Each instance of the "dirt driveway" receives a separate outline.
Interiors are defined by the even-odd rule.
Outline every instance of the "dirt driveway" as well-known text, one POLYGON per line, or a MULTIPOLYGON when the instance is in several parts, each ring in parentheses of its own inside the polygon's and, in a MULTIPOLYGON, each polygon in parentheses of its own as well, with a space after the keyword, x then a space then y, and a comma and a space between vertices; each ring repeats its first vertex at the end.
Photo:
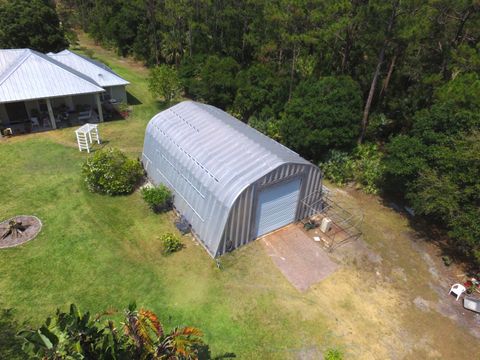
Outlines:
MULTIPOLYGON (((463 309, 461 302, 447 295, 450 281, 445 275, 439 255, 427 249, 428 244, 410 228, 407 218, 382 204, 380 199, 351 189, 347 190, 332 188, 332 196, 346 206, 363 212, 365 220, 362 226, 363 235, 361 239, 342 245, 329 255, 335 264, 335 271, 325 277, 330 266, 324 269, 318 264, 314 250, 310 250, 301 240, 306 239, 298 236, 288 243, 285 233, 279 232, 261 241, 266 253, 290 282, 300 289, 309 288, 299 294, 308 306, 297 308, 302 318, 315 318, 321 315, 327 317, 328 328, 332 329, 328 343, 337 345, 349 359, 475 359, 479 338, 480 316, 463 309), (297 263, 303 257, 308 258, 308 269, 297 263), (308 275, 308 279, 298 279, 300 274, 308 275), (290 248, 300 242, 300 250, 290 248), (311 265, 319 267, 312 271, 311 265)), ((318 245, 308 237, 309 245, 318 245)))

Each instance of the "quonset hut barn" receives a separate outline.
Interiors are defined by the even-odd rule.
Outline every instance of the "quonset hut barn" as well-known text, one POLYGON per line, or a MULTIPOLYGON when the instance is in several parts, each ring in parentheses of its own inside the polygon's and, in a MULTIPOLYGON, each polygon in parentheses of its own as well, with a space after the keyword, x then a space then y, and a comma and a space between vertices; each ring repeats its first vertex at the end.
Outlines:
POLYGON ((322 174, 319 168, 302 158, 296 153, 215 107, 190 101, 185 101, 155 115, 147 125, 142 156, 142 162, 152 183, 157 185, 162 183, 172 189, 174 196, 174 206, 191 224, 193 233, 204 246, 212 257, 217 257, 272 231, 309 216, 320 206, 322 174))

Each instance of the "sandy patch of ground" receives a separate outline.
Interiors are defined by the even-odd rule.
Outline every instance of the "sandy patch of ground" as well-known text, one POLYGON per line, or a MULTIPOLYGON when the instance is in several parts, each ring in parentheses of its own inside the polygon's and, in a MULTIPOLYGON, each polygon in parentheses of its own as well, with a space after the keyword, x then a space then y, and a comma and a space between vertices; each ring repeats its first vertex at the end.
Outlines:
POLYGON ((344 337, 342 342, 350 344, 347 352, 354 358, 377 359, 444 359, 468 358, 471 354, 469 347, 478 341, 479 316, 464 309, 460 301, 456 302, 454 297, 447 295, 452 280, 440 265, 441 259, 426 248, 429 244, 415 237, 405 217, 382 205, 378 199, 353 190, 338 192, 334 190, 333 196, 364 212, 365 220, 362 226, 363 237, 337 248, 331 255, 343 268, 314 287, 319 299, 336 316, 337 334, 344 337))
MULTIPOLYGON (((459 359, 472 358, 472 344, 478 343, 478 332, 480 317, 464 309, 460 301, 456 302, 454 297, 447 295, 451 279, 445 275, 437 256, 424 249, 424 243, 415 238, 406 218, 384 206, 377 198, 351 190, 338 192, 334 188, 333 195, 364 212, 366 220, 362 226, 363 237, 347 243, 328 254, 332 261, 339 264, 339 269, 321 281, 312 285, 305 293, 299 293, 299 301, 285 296, 285 306, 298 310, 302 320, 326 317, 328 326, 332 331, 326 342, 341 349, 348 359, 459 359)), ((294 359, 312 358, 312 350, 298 350, 294 359)), ((320 246, 312 240, 313 245, 320 246)))

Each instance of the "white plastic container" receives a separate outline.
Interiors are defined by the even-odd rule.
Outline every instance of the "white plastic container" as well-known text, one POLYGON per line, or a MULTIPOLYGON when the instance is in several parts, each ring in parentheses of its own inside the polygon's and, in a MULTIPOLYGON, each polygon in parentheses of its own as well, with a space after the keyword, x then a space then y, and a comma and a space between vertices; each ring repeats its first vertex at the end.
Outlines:
POLYGON ((332 220, 328 218, 324 217, 326 218, 323 218, 320 226, 320 230, 325 233, 326 233, 331 230, 332 224, 332 220))

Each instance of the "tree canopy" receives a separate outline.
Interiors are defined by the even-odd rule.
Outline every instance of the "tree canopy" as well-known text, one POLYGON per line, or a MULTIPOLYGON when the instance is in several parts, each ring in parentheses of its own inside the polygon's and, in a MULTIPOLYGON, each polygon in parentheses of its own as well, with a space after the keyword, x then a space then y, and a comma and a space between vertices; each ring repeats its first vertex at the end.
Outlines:
POLYGON ((50 1, 42 0, 17 0, 13 1, 7 0, 0 3, 0 48, 30 48, 44 53, 49 52, 57 52, 66 48, 68 45, 63 27, 61 25, 55 8, 50 1))
MULTIPOLYGON (((479 130, 480 4, 475 0, 243 0, 233 1, 211 0, 60 0, 56 2, 63 24, 80 27, 100 43, 115 49, 122 55, 131 55, 144 61, 147 66, 167 65, 176 70, 184 95, 220 107, 299 152, 303 156, 315 162, 326 162, 331 155, 338 156, 329 164, 337 164, 339 158, 352 160, 357 166, 354 177, 371 190, 400 200, 450 235, 453 245, 480 262, 477 252, 480 241, 475 221, 480 203, 473 194, 480 181, 474 175, 480 166, 472 151, 479 130)), ((0 37, 4 47, 28 46, 47 51, 65 46, 63 32, 49 1, 4 1, 1 6, 0 37)))
POLYGON ((359 85, 348 76, 331 77, 323 77, 316 81, 304 81, 298 85, 291 99, 287 104, 280 122, 280 129, 281 135, 287 145, 311 159, 318 159, 330 149, 352 149, 358 134, 362 103, 359 85))

